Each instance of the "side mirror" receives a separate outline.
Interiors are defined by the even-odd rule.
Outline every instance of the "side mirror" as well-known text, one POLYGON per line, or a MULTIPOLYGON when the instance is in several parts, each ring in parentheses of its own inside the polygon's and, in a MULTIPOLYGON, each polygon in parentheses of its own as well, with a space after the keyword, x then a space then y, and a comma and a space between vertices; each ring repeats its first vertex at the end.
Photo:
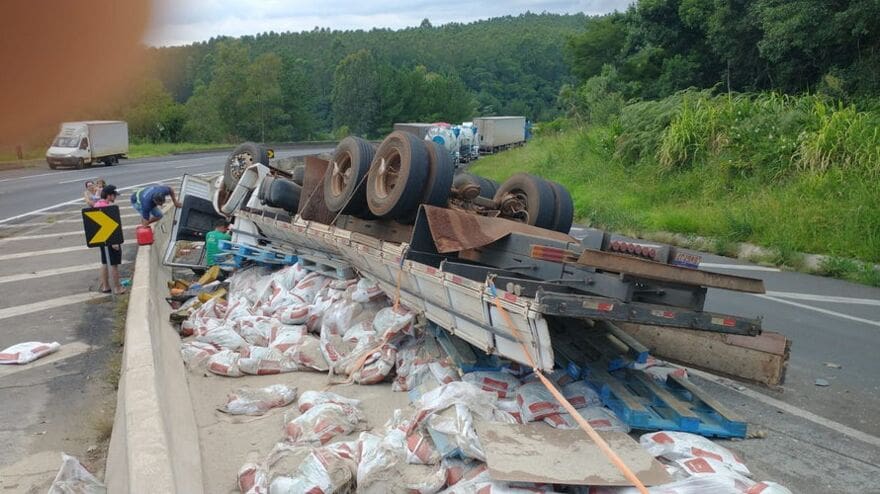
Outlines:
POLYGON ((83 138, 80 142, 79 149, 84 150, 86 150, 88 147, 88 140, 85 138, 83 138))

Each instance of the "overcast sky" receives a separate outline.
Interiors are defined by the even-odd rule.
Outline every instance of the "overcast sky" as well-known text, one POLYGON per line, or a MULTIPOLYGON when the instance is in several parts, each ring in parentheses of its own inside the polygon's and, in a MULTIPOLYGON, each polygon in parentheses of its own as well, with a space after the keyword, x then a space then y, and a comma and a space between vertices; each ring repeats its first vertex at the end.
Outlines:
POLYGON ((237 36, 272 31, 279 32, 312 30, 315 26, 342 30, 351 29, 369 30, 374 27, 401 28, 420 25, 421 20, 427 18, 435 25, 451 22, 465 22, 506 15, 515 15, 528 11, 536 12, 601 14, 624 9, 634 0, 582 0, 578 1, 534 0, 495 1, 479 0, 462 1, 418 0, 335 0, 313 1, 291 0, 155 0, 154 23, 144 40, 151 45, 176 45, 205 40, 218 35, 237 36))

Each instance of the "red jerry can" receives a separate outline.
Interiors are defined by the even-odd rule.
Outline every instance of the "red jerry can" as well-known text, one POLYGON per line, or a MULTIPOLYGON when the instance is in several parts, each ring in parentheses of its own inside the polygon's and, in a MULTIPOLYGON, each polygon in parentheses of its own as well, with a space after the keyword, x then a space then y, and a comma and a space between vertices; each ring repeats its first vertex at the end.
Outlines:
POLYGON ((136 237, 138 245, 150 245, 154 242, 153 232, 150 226, 141 225, 136 228, 136 237))

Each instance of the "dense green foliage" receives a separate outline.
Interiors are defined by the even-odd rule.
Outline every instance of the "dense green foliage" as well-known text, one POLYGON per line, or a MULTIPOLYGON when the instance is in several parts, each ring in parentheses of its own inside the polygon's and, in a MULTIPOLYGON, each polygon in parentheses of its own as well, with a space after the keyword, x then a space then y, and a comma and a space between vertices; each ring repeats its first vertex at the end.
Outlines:
POLYGON ((602 74, 604 65, 612 66, 624 98, 658 98, 689 87, 709 88, 717 85, 727 91, 775 90, 788 93, 821 90, 846 98, 876 95, 880 89, 880 22, 880 2, 874 0, 640 0, 625 13, 608 15, 588 23, 585 32, 569 39, 568 54, 573 73, 583 81, 602 74))
MULTIPOLYGON (((389 131, 395 121, 466 121, 477 115, 521 114, 533 119, 553 119, 559 114, 556 102, 559 88, 571 79, 563 53, 567 38, 582 31, 589 20, 585 15, 526 14, 464 24, 456 23, 435 27, 425 20, 420 27, 400 30, 340 31, 321 29, 298 33, 267 33, 235 39, 221 38, 186 46, 151 49, 157 70, 149 92, 135 91, 134 100, 154 101, 156 110, 131 130, 136 139, 155 141, 194 140, 202 143, 241 140, 286 141, 322 138, 345 132, 376 136, 389 131), (166 93, 160 98, 151 88, 165 85, 166 93)), ((123 112, 125 119, 134 113, 123 112)))

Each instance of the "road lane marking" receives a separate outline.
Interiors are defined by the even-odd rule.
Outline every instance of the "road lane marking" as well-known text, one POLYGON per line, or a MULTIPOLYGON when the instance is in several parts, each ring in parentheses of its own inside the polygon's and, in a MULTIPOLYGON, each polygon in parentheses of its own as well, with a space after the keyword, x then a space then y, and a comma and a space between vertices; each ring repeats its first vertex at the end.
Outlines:
MULTIPOLYGON (((0 245, 13 241, 30 240, 43 239, 78 235, 83 236, 85 232, 82 230, 72 231, 55 233, 37 234, 38 235, 21 236, 11 237, 0 239, 0 245)), ((129 225, 123 226, 123 230, 132 230, 138 225, 129 225)))
POLYGON ((802 308, 853 321, 878 327, 880 327, 880 321, 866 319, 857 317, 842 313, 807 305, 762 294, 755 294, 755 296, 769 300, 802 308))
MULTIPOLYGON (((24 223, 9 225, 0 225, 0 228, 8 228, 33 227, 37 227, 58 224, 64 224, 77 223, 82 224, 82 217, 43 222, 24 223)), ((133 218, 140 217, 140 214, 134 213, 124 214, 120 215, 120 218, 133 218)))
POLYGON ((91 350, 92 346, 80 341, 76 341, 71 343, 62 344, 60 349, 56 352, 52 354, 25 365, 6 365, 0 366, 0 379, 19 372, 31 369, 63 360, 74 357, 91 350))
POLYGON ((880 448, 880 437, 871 435, 813 413, 745 387, 733 387, 730 380, 702 371, 688 367, 686 367, 688 373, 693 374, 737 392, 751 398, 795 416, 825 427, 849 437, 880 448))
POLYGON ((75 246, 53 249, 38 251, 31 251, 0 255, 0 261, 4 261, 45 255, 60 254, 82 250, 86 250, 90 248, 82 244, 82 246, 75 246))
POLYGON ((712 263, 703 263, 701 262, 699 266, 701 268, 729 269, 736 270, 761 271, 770 272, 781 272, 781 269, 777 268, 763 266, 749 265, 734 264, 712 263))
POLYGON ((0 309, 0 320, 29 314, 43 311, 68 305, 76 304, 103 298, 109 298, 110 295, 97 292, 87 292, 66 296, 8 308, 0 309))
MULTIPOLYGON (((39 278, 92 270, 102 267, 100 263, 92 263, 90 264, 85 264, 65 267, 40 271, 10 275, 0 277, 0 284, 29 280, 39 278)), ((131 261, 123 261, 120 265, 126 265, 131 264, 131 261)))
POLYGON ((772 297, 777 297, 789 299, 811 301, 824 302, 842 304, 854 304, 861 305, 880 306, 880 300, 876 299, 855 298, 847 297, 831 296, 811 294, 807 294, 794 292, 766 291, 765 295, 772 297))
POLYGON ((209 163, 194 163, 196 164, 191 164, 179 166, 175 166, 174 168, 177 169, 188 168, 202 166, 207 166, 211 164, 209 163))
POLYGON ((20 177, 16 177, 4 179, 0 179, 0 183, 16 181, 21 180, 46 176, 56 176, 64 174, 75 173, 81 170, 71 170, 69 171, 57 172, 53 172, 31 175, 20 177))
MULTIPOLYGON (((0 219, 0 225, 22 218, 45 212, 57 208, 73 204, 83 200, 81 196, 77 198, 35 210, 2 219, 0 219)), ((160 182, 179 180, 182 177, 176 176, 154 180, 147 182, 124 187, 117 188, 119 192, 154 184, 160 182)))

